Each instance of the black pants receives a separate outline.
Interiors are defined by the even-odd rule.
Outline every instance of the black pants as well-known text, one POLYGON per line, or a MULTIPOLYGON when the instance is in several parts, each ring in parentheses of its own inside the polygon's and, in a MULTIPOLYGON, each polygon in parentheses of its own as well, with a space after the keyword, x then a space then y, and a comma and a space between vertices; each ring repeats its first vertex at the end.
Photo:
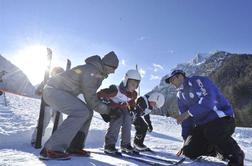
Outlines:
POLYGON ((192 132, 187 138, 184 145, 183 150, 184 155, 192 159, 194 159, 198 157, 199 156, 204 155, 208 156, 208 155, 212 154, 213 150, 216 150, 220 153, 226 158, 230 159, 230 156, 232 156, 232 160, 236 161, 235 160, 239 157, 239 153, 241 150, 237 143, 231 136, 234 132, 235 128, 235 123, 234 118, 230 117, 223 117, 225 118, 218 119, 193 129, 192 132))
POLYGON ((134 122, 136 133, 135 132, 134 142, 135 144, 142 145, 144 141, 148 128, 148 126, 142 117, 137 117, 134 122))

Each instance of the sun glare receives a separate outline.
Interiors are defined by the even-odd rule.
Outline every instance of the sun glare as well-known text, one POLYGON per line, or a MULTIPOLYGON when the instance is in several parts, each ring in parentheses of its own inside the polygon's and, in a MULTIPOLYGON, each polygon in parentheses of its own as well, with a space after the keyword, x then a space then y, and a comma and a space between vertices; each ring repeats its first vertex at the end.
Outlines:
POLYGON ((45 46, 41 45, 32 45, 34 46, 29 46, 21 50, 20 50, 13 56, 12 61, 15 65, 19 67, 27 76, 33 85, 40 83, 43 80, 44 72, 46 68, 47 62, 47 49, 45 46))

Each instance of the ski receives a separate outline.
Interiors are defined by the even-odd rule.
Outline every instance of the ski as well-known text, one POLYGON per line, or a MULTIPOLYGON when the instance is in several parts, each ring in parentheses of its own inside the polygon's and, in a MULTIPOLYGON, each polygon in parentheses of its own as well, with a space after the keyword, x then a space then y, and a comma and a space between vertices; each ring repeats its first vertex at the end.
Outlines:
POLYGON ((41 155, 39 156, 39 160, 70 160, 71 158, 72 157, 62 158, 58 158, 54 159, 56 158, 53 159, 48 157, 45 157, 41 155))
POLYGON ((107 155, 113 157, 129 160, 133 160, 139 162, 152 166, 174 166, 182 164, 184 162, 185 158, 182 158, 182 159, 178 161, 174 161, 173 163, 165 163, 161 161, 157 161, 151 160, 140 155, 130 155, 123 153, 118 153, 117 155, 113 155, 109 154, 99 151, 98 152, 96 151, 91 151, 91 155, 93 152, 94 154, 107 155), (139 157, 144 157, 141 158, 139 157))
POLYGON ((130 155, 127 155, 123 154, 122 158, 133 160, 139 162, 144 163, 148 165, 155 166, 170 166, 174 164, 169 164, 161 163, 156 161, 143 159, 141 158, 130 155))
POLYGON ((144 152, 148 152, 152 154, 157 155, 157 153, 151 149, 149 148, 148 148, 144 150, 136 150, 140 152, 140 153, 144 152))
POLYGON ((144 157, 156 160, 170 164, 174 164, 178 162, 182 162, 181 163, 185 161, 185 158, 177 158, 179 159, 178 161, 176 160, 167 159, 166 157, 159 156, 157 152, 154 151, 149 148, 146 149, 138 152, 140 152, 140 154, 139 155, 143 157, 144 157), (145 153, 146 152, 148 153, 145 153))
MULTIPOLYGON (((43 99, 43 96, 41 99, 40 110, 38 122, 37 129, 37 134, 36 138, 35 147, 37 149, 41 148, 42 137, 43 129, 44 113, 46 104, 43 99)), ((44 84, 46 83, 49 78, 49 73, 51 65, 52 55, 52 50, 49 48, 47 48, 47 65, 44 76, 44 81, 43 79, 44 84)))
POLYGON ((178 161, 174 160, 167 159, 155 156, 153 156, 145 154, 138 154, 143 157, 148 158, 159 161, 164 162, 170 164, 174 164, 178 162, 183 161, 186 159, 182 158, 179 160, 178 161))
MULTIPOLYGON (((58 111, 57 110, 54 122, 53 131, 52 129, 52 134, 57 130, 60 116, 60 112, 58 111)), ((71 62, 68 58, 67 60, 66 71, 71 69, 71 62)))

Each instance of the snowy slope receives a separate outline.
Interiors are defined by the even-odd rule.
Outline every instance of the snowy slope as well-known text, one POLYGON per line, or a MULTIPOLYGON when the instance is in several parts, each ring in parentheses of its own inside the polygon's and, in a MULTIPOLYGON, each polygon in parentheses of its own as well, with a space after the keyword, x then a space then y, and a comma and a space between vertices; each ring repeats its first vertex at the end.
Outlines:
MULTIPOLYGON (((89 158, 82 158, 74 157, 68 161, 42 161, 38 160, 37 156, 40 150, 36 150, 30 146, 30 140, 31 134, 36 124, 39 107, 39 100, 18 96, 6 93, 8 105, 9 106, 5 107, 1 98, 0 101, 0 166, 19 165, 31 165, 33 166, 42 165, 97 165, 102 166, 117 165, 145 165, 135 161, 128 161, 124 160, 102 155, 94 154, 89 158)), ((174 154, 176 153, 182 142, 180 135, 180 126, 176 125, 175 121, 171 118, 156 116, 152 115, 152 119, 154 130, 153 132, 147 135, 146 141, 146 145, 150 146, 153 150, 157 151, 160 156, 173 159, 177 159, 174 154)), ((89 133, 86 145, 88 149, 94 150, 98 150, 103 146, 105 131, 106 133, 107 124, 101 120, 101 117, 95 113, 92 122, 91 129, 89 133)), ((252 165, 252 128, 237 128, 234 137, 242 147, 246 154, 245 165, 252 165)), ((224 165, 222 161, 214 158, 207 158, 207 160, 211 160, 211 162, 203 161, 205 162, 193 162, 187 159, 183 165, 194 166, 200 166, 207 165, 211 166, 224 165)), ((48 138, 51 132, 52 124, 50 124, 46 137, 48 138)), ((132 130, 132 135, 134 134, 134 130, 132 130)))

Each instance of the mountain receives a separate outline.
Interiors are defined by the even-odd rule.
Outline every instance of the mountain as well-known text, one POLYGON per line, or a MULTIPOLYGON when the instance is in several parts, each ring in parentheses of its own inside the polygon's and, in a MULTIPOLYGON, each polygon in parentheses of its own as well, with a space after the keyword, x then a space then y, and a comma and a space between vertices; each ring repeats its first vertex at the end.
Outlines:
MULTIPOLYGON (((240 126, 245 126, 252 127, 252 80, 252 54, 235 54, 222 51, 218 51, 210 54, 197 54, 195 58, 191 62, 179 64, 172 70, 177 69, 181 69, 186 72, 187 76, 198 75, 205 76, 209 76, 212 81, 217 85, 224 94, 230 101, 235 111, 237 124, 240 126)), ((165 104, 161 109, 162 114, 165 115, 174 117, 178 114, 178 110, 176 102, 176 91, 174 87, 165 83, 165 79, 170 75, 165 75, 161 80, 160 84, 153 89, 153 91, 158 91, 162 93, 166 96, 166 100, 165 104)))
POLYGON ((0 54, 0 72, 4 71, 6 72, 2 79, 3 82, 0 83, 0 88, 10 92, 19 94, 27 96, 34 97, 34 90, 35 90, 33 86, 30 82, 26 75, 17 67, 9 61, 2 56, 0 54))
POLYGON ((244 126, 251 127, 252 125, 252 69, 252 55, 244 54, 233 54, 231 57, 227 58, 223 64, 209 75, 215 82, 232 104, 233 108, 234 108, 237 122, 240 126, 244 126))

